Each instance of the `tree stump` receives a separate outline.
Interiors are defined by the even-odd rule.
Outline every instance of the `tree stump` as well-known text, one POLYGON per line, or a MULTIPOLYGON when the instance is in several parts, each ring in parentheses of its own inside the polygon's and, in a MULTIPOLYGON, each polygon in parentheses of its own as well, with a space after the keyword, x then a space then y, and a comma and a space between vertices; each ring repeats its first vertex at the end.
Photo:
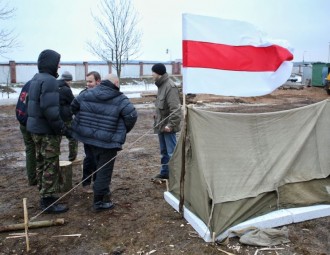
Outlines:
POLYGON ((72 187, 72 162, 68 161, 60 161, 59 181, 59 192, 62 193, 69 191, 72 187))
POLYGON ((83 163, 83 159, 79 159, 77 158, 73 161, 72 162, 72 168, 75 169, 80 172, 81 171, 82 173, 83 163))

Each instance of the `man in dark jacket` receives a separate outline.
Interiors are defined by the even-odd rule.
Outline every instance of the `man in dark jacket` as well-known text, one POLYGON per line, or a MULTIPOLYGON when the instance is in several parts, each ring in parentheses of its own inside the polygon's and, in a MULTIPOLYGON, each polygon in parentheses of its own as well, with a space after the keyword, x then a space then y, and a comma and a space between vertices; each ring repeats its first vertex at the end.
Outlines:
MULTIPOLYGON (((92 179, 94 183, 96 178, 96 174, 92 174, 95 172, 96 168, 96 164, 94 160, 92 152, 89 145, 84 143, 84 147, 85 157, 83 161, 83 171, 82 180, 83 192, 90 194, 93 193, 93 189, 91 187, 92 179)), ((101 77, 99 73, 95 71, 92 71, 86 74, 86 88, 79 93, 81 94, 85 92, 89 89, 91 89, 97 86, 101 83, 101 77)))
POLYGON ((28 81, 23 87, 20 93, 16 106, 16 117, 20 124, 20 130, 22 134, 25 146, 26 158, 26 168, 29 186, 37 185, 36 170, 36 152, 35 145, 33 141, 31 133, 27 131, 26 127, 27 117, 27 104, 28 92, 30 87, 31 81, 28 81))
POLYGON ((60 116, 59 91, 58 85, 56 79, 58 76, 57 71, 60 66, 60 54, 52 50, 45 50, 40 53, 38 60, 38 66, 39 72, 32 78, 29 92, 27 130, 32 134, 32 138, 36 146, 37 172, 38 187, 41 197, 40 205, 42 209, 49 213, 61 213, 68 210, 67 206, 60 204, 53 204, 57 199, 54 195, 58 189, 59 161, 61 136, 68 130, 60 116))
MULTIPOLYGON (((70 87, 70 85, 72 81, 72 75, 70 72, 66 71, 61 75, 61 79, 58 80, 59 89, 60 97, 60 115, 62 119, 68 127, 72 127, 71 126, 72 119, 71 104, 74 98, 74 96, 70 87)), ((69 148, 69 154, 68 159, 69 161, 73 161, 76 159, 78 151, 78 141, 70 136, 67 136, 69 148)))
POLYGON ((126 135, 134 126, 137 119, 137 113, 134 107, 126 96, 119 91, 119 84, 118 77, 113 74, 109 74, 99 85, 92 89, 90 89, 76 97, 71 104, 72 112, 76 115, 72 125, 73 137, 87 145, 89 145, 97 166, 97 172, 93 187, 94 195, 93 207, 95 211, 110 209, 114 206, 110 199, 110 191, 109 187, 111 180, 115 159, 118 150, 121 150, 126 139, 126 135))

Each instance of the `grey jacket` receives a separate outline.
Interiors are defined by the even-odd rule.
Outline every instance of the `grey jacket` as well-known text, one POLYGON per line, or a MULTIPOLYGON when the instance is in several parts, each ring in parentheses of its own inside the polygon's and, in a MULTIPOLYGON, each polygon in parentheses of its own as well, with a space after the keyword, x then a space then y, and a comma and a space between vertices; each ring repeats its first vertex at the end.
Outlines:
POLYGON ((163 132, 166 125, 171 128, 173 133, 180 131, 181 111, 181 107, 179 95, 179 91, 177 87, 174 83, 169 77, 167 73, 163 74, 155 83, 158 88, 157 98, 155 104, 156 110, 155 121, 154 125, 157 132, 163 132))

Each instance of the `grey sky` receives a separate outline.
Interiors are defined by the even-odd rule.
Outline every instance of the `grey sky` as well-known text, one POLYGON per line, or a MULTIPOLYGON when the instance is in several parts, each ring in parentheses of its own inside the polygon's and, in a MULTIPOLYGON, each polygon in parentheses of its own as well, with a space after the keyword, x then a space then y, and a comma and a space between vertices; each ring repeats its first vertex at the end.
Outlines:
MULTIPOLYGON (((203 0, 133 0, 135 8, 139 13, 141 18, 139 25, 143 32, 142 45, 139 60, 157 60, 161 61, 182 59, 182 26, 181 21, 183 12, 246 21, 255 25, 267 34, 270 38, 287 40, 294 49, 294 61, 301 61, 303 57, 307 61, 328 61, 330 36, 330 0, 203 0), (168 47, 170 54, 165 54, 168 47)), ((6 24, 8 28, 13 28, 19 36, 22 47, 8 54, 6 58, 0 58, 0 62, 8 62, 8 60, 23 61, 35 61, 42 50, 48 48, 58 51, 62 57, 62 61, 83 61, 100 60, 86 50, 86 40, 96 38, 95 27, 91 14, 91 10, 97 11, 96 5, 98 0, 8 0, 10 6, 17 8, 15 17, 6 24)))

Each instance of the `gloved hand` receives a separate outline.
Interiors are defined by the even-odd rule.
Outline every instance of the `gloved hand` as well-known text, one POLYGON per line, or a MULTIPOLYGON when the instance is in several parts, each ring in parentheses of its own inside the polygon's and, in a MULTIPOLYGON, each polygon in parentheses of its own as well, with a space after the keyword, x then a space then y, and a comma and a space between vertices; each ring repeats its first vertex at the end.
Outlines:
POLYGON ((65 126, 62 132, 62 134, 68 138, 68 139, 72 138, 72 129, 70 127, 66 126, 65 126))

